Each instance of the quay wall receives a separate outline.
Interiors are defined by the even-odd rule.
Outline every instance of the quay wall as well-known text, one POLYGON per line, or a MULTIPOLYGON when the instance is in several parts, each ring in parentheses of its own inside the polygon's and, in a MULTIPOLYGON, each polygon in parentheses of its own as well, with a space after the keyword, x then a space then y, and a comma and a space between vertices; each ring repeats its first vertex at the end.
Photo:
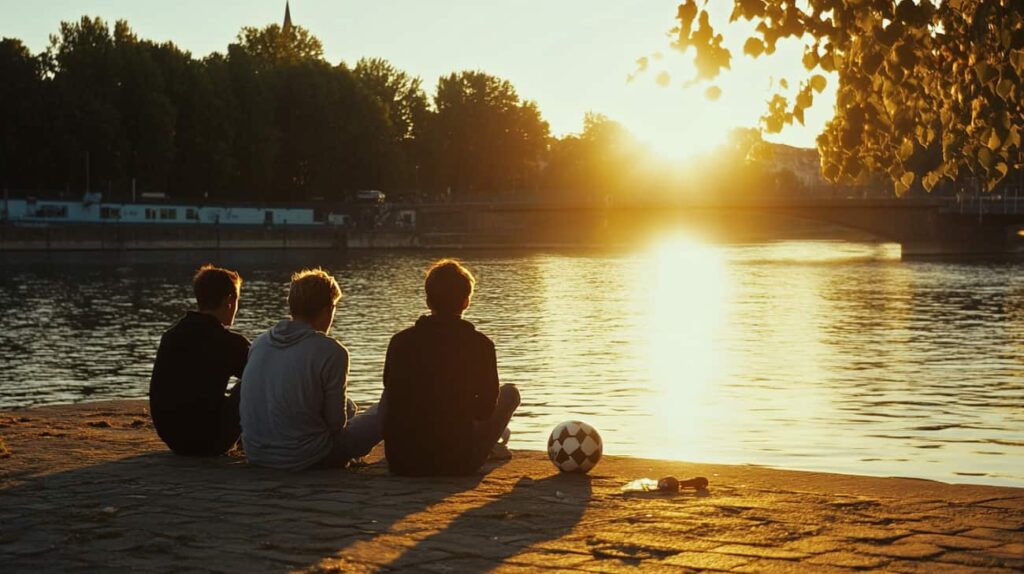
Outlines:
POLYGON ((125 225, 95 225, 16 226, 12 225, 0 225, 0 252, 31 251, 54 251, 219 249, 345 249, 347 242, 346 230, 330 227, 294 226, 213 226, 183 225, 179 226, 125 225))

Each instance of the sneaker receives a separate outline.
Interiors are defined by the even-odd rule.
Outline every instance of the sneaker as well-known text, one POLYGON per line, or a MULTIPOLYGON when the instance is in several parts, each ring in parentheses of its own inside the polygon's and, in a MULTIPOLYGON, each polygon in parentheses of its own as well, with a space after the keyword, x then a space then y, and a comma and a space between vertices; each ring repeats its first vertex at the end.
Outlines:
POLYGON ((510 437, 510 430, 507 426, 503 431, 498 441, 498 445, 507 445, 510 437))
POLYGON ((494 461, 509 460, 513 457, 511 451, 503 444, 499 443, 494 445, 487 459, 489 461, 494 461))

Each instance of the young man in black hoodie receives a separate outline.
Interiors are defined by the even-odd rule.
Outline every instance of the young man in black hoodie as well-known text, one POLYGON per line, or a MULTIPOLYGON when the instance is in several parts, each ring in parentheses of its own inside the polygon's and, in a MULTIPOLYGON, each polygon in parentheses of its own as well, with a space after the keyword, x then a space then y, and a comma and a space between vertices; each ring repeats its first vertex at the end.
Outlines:
POLYGON ((432 314, 419 317, 415 325, 394 335, 388 347, 384 372, 383 432, 389 469, 396 474, 417 476, 471 474, 481 467, 502 435, 520 401, 519 390, 512 384, 499 385, 494 343, 461 317, 469 306, 475 283, 473 275, 455 260, 441 259, 429 269, 425 282, 426 300, 432 314))
POLYGON ((249 341, 243 336, 230 330, 237 312, 242 280, 237 272, 204 264, 192 278, 198 311, 190 311, 162 335, 153 369, 150 387, 150 409, 158 435, 176 453, 181 455, 210 456, 222 454, 231 448, 239 438, 239 384, 226 394, 230 377, 241 378, 247 360, 249 341))

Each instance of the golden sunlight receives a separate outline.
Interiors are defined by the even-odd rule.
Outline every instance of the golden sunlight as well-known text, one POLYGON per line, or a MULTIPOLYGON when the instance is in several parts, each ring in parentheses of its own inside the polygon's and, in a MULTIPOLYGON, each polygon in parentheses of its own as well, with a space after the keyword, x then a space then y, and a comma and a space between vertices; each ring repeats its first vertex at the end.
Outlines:
POLYGON ((648 408, 658 432, 687 438, 686 442, 666 441, 666 446, 686 444, 686 452, 662 452, 657 455, 703 460, 709 458, 710 453, 701 452, 701 445, 711 444, 703 436, 711 426, 705 420, 719 415, 710 403, 711 391, 722 368, 720 345, 716 343, 726 323, 731 287, 724 255, 720 250, 686 236, 665 237, 654 245, 648 277, 652 284, 647 311, 649 365, 652 388, 648 408))

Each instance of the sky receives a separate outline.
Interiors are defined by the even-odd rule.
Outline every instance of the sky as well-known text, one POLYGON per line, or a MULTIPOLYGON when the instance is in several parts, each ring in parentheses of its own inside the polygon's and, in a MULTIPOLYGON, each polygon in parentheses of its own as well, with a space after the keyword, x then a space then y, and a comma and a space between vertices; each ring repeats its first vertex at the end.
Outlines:
MULTIPOLYGON (((745 23, 734 24, 725 44, 733 51, 733 67, 717 83, 724 93, 715 103, 704 99, 705 83, 684 89, 683 83, 693 75, 692 57, 670 49, 667 33, 674 23, 676 0, 648 0, 629 2, 618 0, 444 0, 438 3, 407 0, 295 0, 290 3, 293 22, 308 29, 323 42, 327 60, 352 65, 361 57, 381 57, 423 80, 428 95, 432 94, 438 77, 460 70, 481 70, 510 80, 521 97, 536 101, 554 136, 580 132, 586 111, 599 112, 619 122, 660 154, 677 159, 706 151, 723 142, 731 127, 755 127, 778 78, 787 78, 793 86, 803 75, 800 43, 782 44, 773 57, 755 60, 742 56, 741 46, 751 27, 745 23), (628 82, 638 58, 656 53, 665 54, 653 69, 628 82), (672 75, 672 85, 662 88, 654 81, 661 68, 672 75)), ((225 49, 242 27, 282 22, 285 2, 277 0, 0 0, 0 36, 22 39, 35 52, 44 50, 60 22, 91 14, 112 22, 124 18, 141 38, 173 42, 197 57, 225 49)), ((769 140, 809 148, 832 114, 835 82, 831 76, 828 89, 818 97, 803 126, 795 125, 769 140)), ((715 0, 712 22, 726 23, 731 2, 715 0)))

